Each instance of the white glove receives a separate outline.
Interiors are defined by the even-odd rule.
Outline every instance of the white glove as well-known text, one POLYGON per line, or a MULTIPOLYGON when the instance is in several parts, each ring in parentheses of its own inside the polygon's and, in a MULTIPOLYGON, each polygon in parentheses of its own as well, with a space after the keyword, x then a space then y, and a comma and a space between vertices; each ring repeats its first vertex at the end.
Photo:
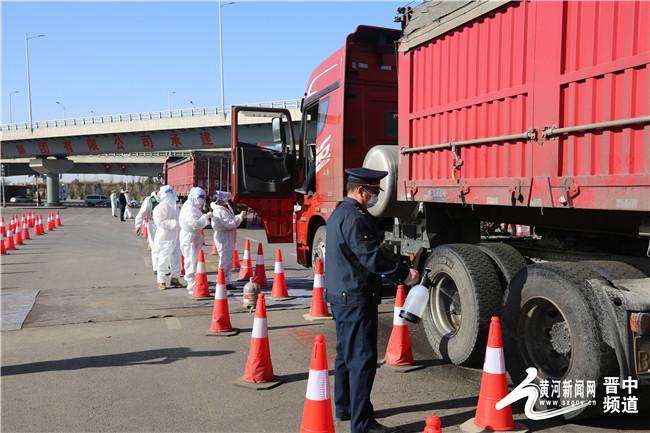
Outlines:
POLYGON ((216 210, 218 205, 217 204, 216 202, 212 202, 210 203, 210 207, 212 210, 216 210))
POLYGON ((241 210, 240 215, 243 220, 245 220, 247 216, 247 212, 246 211, 242 211, 241 210))

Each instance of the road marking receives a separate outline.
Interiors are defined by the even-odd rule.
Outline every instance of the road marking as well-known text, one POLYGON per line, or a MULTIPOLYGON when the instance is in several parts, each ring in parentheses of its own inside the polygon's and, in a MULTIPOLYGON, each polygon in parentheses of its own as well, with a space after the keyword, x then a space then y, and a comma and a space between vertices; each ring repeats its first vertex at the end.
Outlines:
POLYGON ((169 318, 165 318, 165 322, 167 329, 172 330, 177 330, 182 328, 182 326, 178 318, 174 317, 167 317, 169 318))

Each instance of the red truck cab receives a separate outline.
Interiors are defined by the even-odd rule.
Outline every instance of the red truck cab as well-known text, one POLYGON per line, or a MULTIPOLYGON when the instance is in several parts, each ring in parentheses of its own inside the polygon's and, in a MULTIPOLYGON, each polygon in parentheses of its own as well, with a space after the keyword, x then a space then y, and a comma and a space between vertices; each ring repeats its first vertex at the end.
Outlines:
POLYGON ((401 33, 396 30, 366 26, 359 26, 354 33, 348 35, 345 45, 330 56, 317 67, 309 78, 303 100, 300 132, 295 132, 286 126, 292 122, 289 110, 236 107, 233 111, 233 156, 235 175, 234 199, 255 209, 261 215, 269 242, 293 242, 292 223, 292 211, 297 203, 296 243, 298 262, 305 266, 310 266, 313 258, 324 254, 324 233, 326 221, 345 193, 344 168, 361 167, 369 148, 383 144, 397 145, 397 78, 395 44, 401 33), (245 118, 256 113, 261 116, 279 118, 283 134, 277 133, 278 149, 264 148, 263 143, 273 134, 271 121, 266 129, 266 137, 261 134, 254 146, 240 137, 253 134, 246 130, 245 118), (295 194, 294 189, 302 184, 309 170, 315 170, 315 184, 311 188, 313 194, 295 194), (273 166, 274 173, 259 173, 261 166, 271 168, 271 164, 260 163, 264 160, 283 162, 273 166), (267 182, 253 187, 251 175, 263 176, 267 182), (240 173, 250 167, 247 175, 240 173))

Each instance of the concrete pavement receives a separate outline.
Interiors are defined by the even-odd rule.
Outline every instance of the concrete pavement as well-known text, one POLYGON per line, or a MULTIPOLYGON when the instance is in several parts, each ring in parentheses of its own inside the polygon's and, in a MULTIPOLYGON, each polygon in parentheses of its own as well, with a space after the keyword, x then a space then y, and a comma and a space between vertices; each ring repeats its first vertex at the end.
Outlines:
MULTIPOLYGON (((319 333, 325 336, 331 369, 335 343, 334 323, 308 323, 301 318, 309 298, 294 300, 290 309, 269 309, 271 352, 275 371, 286 383, 269 391, 257 392, 232 386, 232 382, 242 375, 249 347, 252 315, 240 312, 240 298, 230 298, 233 325, 243 330, 237 337, 219 338, 203 336, 210 323, 212 301, 193 301, 184 289, 157 291, 145 243, 133 235, 133 222, 121 223, 110 215, 110 209, 76 208, 62 211, 64 227, 30 242, 1 260, 3 308, 9 294, 19 295, 39 291, 21 330, 2 331, 2 432, 48 431, 65 432, 100 431, 135 431, 294 432, 299 431, 313 337, 319 333)), ((445 432, 457 432, 460 424, 474 415, 481 376, 481 371, 455 367, 433 359, 421 327, 411 328, 415 358, 428 365, 426 369, 400 375, 380 367, 372 394, 377 417, 385 424, 399 426, 404 433, 422 432, 426 415, 440 415, 445 432)), ((571 424, 524 421, 534 431, 565 432, 650 431, 647 417, 615 416, 571 424)), ((311 283, 311 272, 296 264, 292 244, 281 246, 291 291, 299 292, 311 283)), ((379 352, 383 354, 392 324, 392 305, 381 305, 379 352)), ((246 238, 262 239, 261 230, 239 230, 240 253, 246 238)), ((265 264, 271 278, 275 246, 265 245, 265 264)), ((216 260, 205 246, 210 282, 215 282, 216 260)), ((349 422, 335 424, 338 433, 349 431, 349 422)), ((641 414, 649 403, 641 397, 641 414)), ((522 419, 521 408, 515 407, 516 418, 522 419)))

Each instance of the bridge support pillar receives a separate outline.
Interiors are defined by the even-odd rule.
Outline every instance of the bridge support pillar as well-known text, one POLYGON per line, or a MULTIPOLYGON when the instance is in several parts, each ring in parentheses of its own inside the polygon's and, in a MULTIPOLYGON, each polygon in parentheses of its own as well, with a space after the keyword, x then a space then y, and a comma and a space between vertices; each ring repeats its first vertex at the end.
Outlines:
POLYGON ((60 173, 64 173, 72 169, 74 162, 65 158, 58 157, 56 158, 40 158, 30 160, 29 165, 34 171, 47 176, 46 180, 47 190, 47 206, 56 206, 60 205, 59 195, 60 191, 59 176, 60 173))
POLYGON ((46 173, 47 198, 47 206, 59 206, 60 204, 59 194, 60 190, 59 173, 46 173))

